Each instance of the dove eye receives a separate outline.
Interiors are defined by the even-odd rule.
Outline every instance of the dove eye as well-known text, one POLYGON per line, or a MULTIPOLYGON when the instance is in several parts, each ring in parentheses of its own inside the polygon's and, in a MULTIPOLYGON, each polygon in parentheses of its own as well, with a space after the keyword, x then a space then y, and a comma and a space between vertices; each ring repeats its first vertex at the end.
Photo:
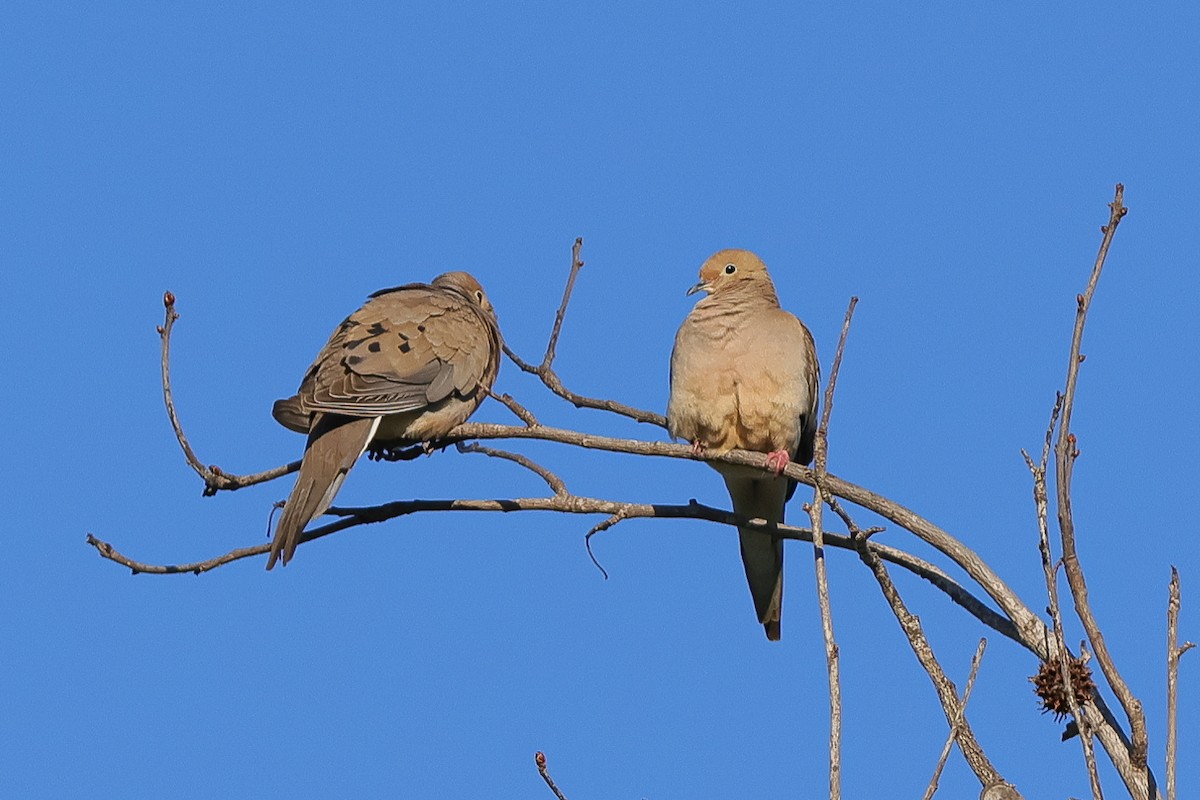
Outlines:
POLYGON ((734 274, 736 271, 736 266, 733 264, 727 264, 724 269, 725 274, 730 275, 734 274))
POLYGON ((484 293, 481 291, 476 291, 475 296, 478 303, 482 305, 484 301, 484 293))

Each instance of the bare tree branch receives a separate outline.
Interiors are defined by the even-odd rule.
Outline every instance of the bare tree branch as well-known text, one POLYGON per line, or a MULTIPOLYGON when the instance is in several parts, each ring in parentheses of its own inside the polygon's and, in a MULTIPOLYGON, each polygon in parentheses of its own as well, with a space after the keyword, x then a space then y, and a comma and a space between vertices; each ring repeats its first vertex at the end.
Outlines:
POLYGON ((925 636, 919 619, 909 611, 881 560, 868 546, 868 537, 853 527, 850 533, 857 545, 860 558, 871 570, 920 663, 932 681, 948 723, 954 733, 961 752, 984 789, 999 784, 1007 784, 987 757, 974 735, 964 711, 960 707, 957 689, 944 673, 925 636))
POLYGON ((972 660, 965 689, 961 699, 957 704, 956 719, 950 730, 931 779, 922 800, 931 800, 937 790, 940 777, 957 736, 959 728, 964 718, 966 706, 969 701, 977 675, 980 664, 986 648, 987 642, 986 638, 981 638, 975 654, 972 660))
MULTIPOLYGON (((953 600, 999 632, 1014 639, 1044 660, 1055 656, 1058 649, 1049 630, 975 552, 937 526, 903 506, 866 489, 827 474, 822 480, 826 492, 872 511, 924 540, 960 566, 1001 608, 1005 621, 955 583, 926 574, 927 579, 949 594, 953 600)), ((529 438, 612 452, 703 460, 719 460, 767 470, 764 454, 735 450, 720 456, 698 455, 687 445, 611 438, 539 425, 512 426, 469 422, 456 428, 439 447, 470 439, 529 438)), ((110 544, 89 535, 89 541, 103 557, 130 568, 134 573, 173 574, 184 572, 205 572, 236 560, 265 553, 269 546, 242 548, 208 560, 179 565, 155 565, 139 562, 122 555, 110 544)), ((1096 732, 1127 784, 1138 783, 1128 764, 1128 739, 1099 697, 1095 699, 1094 717, 1105 721, 1096 732)), ((219 471, 205 489, 237 488, 273 479, 298 469, 299 461, 249 476, 235 476, 219 471)), ((300 541, 308 541, 378 518, 372 515, 360 520, 341 521, 309 531, 300 541)), ((807 485, 814 485, 810 470, 797 464, 790 464, 784 473, 807 485)), ((482 506, 465 501, 456 510, 505 510, 497 501, 484 501, 482 506)), ((597 508, 596 513, 613 514, 621 504, 607 501, 613 509, 597 508)), ((396 510, 392 516, 419 510, 451 510, 442 506, 435 508, 396 510)), ((535 499, 529 510, 562 510, 543 506, 535 499)), ((203 465, 196 459, 188 461, 202 474, 203 465)), ((187 443, 180 426, 177 433, 181 446, 187 443)), ((169 391, 169 379, 163 389, 169 391)))
MULTIPOLYGON (((1049 631, 977 554, 949 534, 903 506, 827 473, 822 482, 826 492, 864 507, 918 536, 954 561, 993 598, 1008 619, 1004 620, 955 582, 929 571, 922 575, 994 630, 1014 639, 1045 660, 1055 651, 1049 631)), ((611 438, 539 425, 512 426, 469 422, 456 428, 439 446, 472 439, 529 438, 612 452, 702 460, 717 460, 768 470, 764 454, 735 450, 720 456, 698 455, 687 445, 611 438)), ((302 543, 354 526, 417 511, 434 510, 566 510, 563 503, 534 499, 527 501, 432 501, 434 505, 409 503, 380 506, 362 518, 343 520, 305 532, 302 543)), ((241 548, 211 559, 179 565, 152 565, 125 557, 110 544, 89 534, 88 541, 102 557, 130 568, 133 572, 157 574, 202 573, 239 559, 265 554, 270 545, 241 548)), ((232 476, 221 471, 209 488, 236 488, 270 480, 298 469, 298 461, 250 476, 232 476)), ((1127 742, 1125 736, 1097 697, 1099 712, 1108 723, 1097 732, 1120 770, 1127 742)), ((811 471, 797 464, 790 464, 784 473, 812 487, 811 471)), ((615 514, 623 506, 629 517, 628 504, 600 500, 591 513, 615 514)), ((186 442, 180 426, 176 432, 182 447, 186 442)), ((198 460, 190 460, 194 468, 204 469, 198 460)), ((170 392, 169 378, 164 384, 164 392, 170 392)), ((691 511, 680 516, 699 516, 691 511)), ((585 502, 574 507, 588 507, 585 502)))
POLYGON ((1048 525, 1048 497, 1046 477, 1053 434, 1063 405, 1063 397, 1060 393, 1056 398, 1044 440, 1039 463, 1035 463, 1025 449, 1021 452, 1034 478, 1033 492, 1039 532, 1039 548, 1049 603, 1048 607, 1057 649, 1057 660, 1062 688, 1072 718, 1078 726, 1093 799, 1102 800, 1103 795, 1099 779, 1092 739, 1092 726, 1090 721, 1081 711, 1071 676, 1071 655, 1066 644, 1057 589, 1057 571, 1052 557, 1048 525))
MULTIPOLYGON (((989 609, 956 584, 928 577, 955 601, 1005 636, 1012 636, 1044 659, 1050 655, 1048 630, 999 577, 974 552, 936 526, 902 506, 876 494, 827 474, 823 479, 824 490, 869 509, 918 536, 956 562, 995 600, 1013 625, 996 617, 989 609)), ((483 423, 468 423, 454 430, 445 442, 432 443, 438 447, 469 439, 512 438, 541 439, 579 446, 640 455, 654 455, 698 459, 690 447, 665 443, 621 440, 529 424, 525 418, 526 426, 521 428, 483 423)), ((194 455, 174 411, 168 370, 170 329, 174 321, 174 298, 169 296, 167 321, 163 328, 163 387, 174 429, 190 465, 205 479, 206 495, 221 489, 235 489, 270 480, 298 469, 299 461, 249 476, 232 475, 215 467, 207 468, 194 455)), ((126 558, 113 547, 89 534, 89 542, 104 556, 137 572, 164 574, 207 571, 230 562, 266 551, 257 547, 242 548, 212 559, 183 565, 149 565, 126 558)), ((1115 754, 1126 738, 1097 697, 1098 711, 1109 724, 1098 732, 1120 770, 1121 754, 1115 754)), ((553 359, 553 347, 548 347, 545 368, 525 365, 520 368, 540 375, 547 386, 568 399, 579 397, 565 390, 549 367, 553 359)), ((610 401, 590 401, 580 406, 605 409, 637 419, 661 424, 656 417, 610 401)), ((764 455, 735 450, 718 459, 765 469, 764 455)), ((377 518, 370 514, 360 522, 343 520, 311 531, 304 542, 377 518)), ((795 464, 788 466, 788 475, 811 486, 813 482, 810 470, 795 464)), ((577 248, 572 254, 572 269, 575 274, 582 266, 577 248)), ((573 282, 569 280, 560 309, 565 310, 573 282)), ((409 454, 399 454, 394 457, 406 458, 424 451, 419 447, 409 454)), ((468 506, 471 510, 501 510, 498 505, 484 508, 468 506)), ((603 500, 615 509, 623 505, 603 500)), ((598 509, 598 513, 617 513, 598 509)), ((563 510, 543 507, 538 510, 563 510)))
MULTIPOLYGON (((829 493, 872 511, 922 539, 955 562, 995 601, 1014 626, 1020 643, 1044 661, 1057 657, 1058 648, 1049 629, 978 555, 959 540, 911 510, 874 492, 827 474, 822 482, 829 493)), ((767 470, 766 455, 736 450, 717 456, 709 454, 698 455, 688 446, 668 443, 625 440, 547 428, 507 428, 479 423, 466 423, 451 434, 465 438, 499 438, 510 434, 516 438, 550 439, 575 446, 641 455, 653 455, 699 460, 720 461, 767 470)), ((1104 721, 1097 729, 1097 735, 1127 785, 1142 786, 1141 797, 1148 791, 1146 775, 1138 776, 1130 763, 1127 737, 1098 696, 1085 707, 1092 719, 1104 721)), ((797 464, 789 464, 784 473, 810 486, 814 483, 811 471, 797 464)))
POLYGON ((848 306, 825 393, 823 412, 814 441, 814 498, 808 509, 811 521, 816 583, 825 650, 830 699, 830 725, 829 766, 830 800, 840 800, 842 710, 840 683, 839 649, 835 639, 829 594, 822 525, 825 502, 823 479, 827 471, 828 443, 828 430, 837 378, 853 314, 858 298, 852 297, 848 306))
MULTIPOLYGON (((610 514, 609 518, 595 527, 602 530, 621 520, 640 518, 690 518, 736 527, 740 522, 734 513, 692 502, 686 505, 635 504, 566 495, 562 497, 497 500, 479 499, 398 501, 384 505, 360 508, 330 507, 326 515, 341 517, 337 521, 304 532, 300 542, 308 542, 351 528, 417 513, 456 511, 492 512, 541 511, 583 514, 610 514)), ((937 566, 906 552, 871 541, 870 546, 884 560, 897 565, 926 580, 982 622, 1003 635, 1020 643, 1018 632, 1007 619, 997 614, 937 566)), ((131 569, 134 574, 200 574, 235 561, 269 553, 270 543, 237 549, 208 560, 175 565, 158 565, 137 561, 122 554, 111 544, 88 533, 87 541, 103 558, 131 569)), ((812 542, 811 530, 780 524, 776 534, 783 538, 812 542)), ((825 533, 825 543, 835 548, 850 551, 857 549, 849 537, 825 533)), ((741 521, 744 527, 768 529, 763 521, 741 521)), ((863 532, 869 535, 882 530, 873 528, 863 532)))
MULTIPOLYGON (((814 531, 779 525, 776 536, 813 541, 820 599, 824 595, 823 624, 829 619, 826 643, 831 685, 831 715, 835 714, 837 646, 833 640, 823 548, 856 549, 879 581, 916 653, 929 672, 953 728, 960 701, 923 638, 919 623, 901 602, 882 561, 893 563, 920 575, 986 625, 1026 647, 1042 661, 1061 664, 1071 655, 1062 638, 1060 618, 1055 631, 1046 625, 974 551, 926 519, 899 504, 827 472, 827 430, 834 383, 846 336, 845 325, 827 395, 819 441, 823 452, 811 471, 797 463, 787 466, 786 475, 814 488, 814 531), (1000 614, 934 565, 897 549, 867 541, 879 528, 859 531, 839 501, 849 502, 875 513, 926 542, 963 569, 1000 609, 1000 614), (825 532, 820 509, 827 504, 847 524, 851 539, 825 532)), ((725 462, 767 470, 764 454, 735 451, 719 456, 695 453, 687 445, 613 438, 541 425, 533 414, 509 395, 493 395, 520 419, 522 426, 467 422, 444 439, 403 452, 373 454, 390 460, 409 458, 436 447, 459 446, 461 450, 509 460, 537 474, 553 492, 553 497, 479 500, 402 501, 364 508, 332 508, 326 513, 340 518, 304 533, 302 543, 357 526, 425 511, 546 511, 605 515, 584 538, 627 519, 671 517, 709 520, 731 526, 739 521, 729 512, 692 503, 685 505, 637 504, 572 495, 561 478, 525 456, 465 442, 494 439, 551 441, 570 446, 629 454, 725 462)), ((1119 184, 1087 291, 1080 295, 1055 461, 1064 569, 1079 613, 1101 667, 1125 709, 1133 732, 1132 742, 1099 695, 1080 704, 1077 714, 1085 740, 1092 729, 1134 797, 1159 797, 1146 760, 1145 724, 1140 705, 1120 680, 1109 675, 1110 658, 1088 609, 1086 589, 1076 555, 1070 507, 1070 475, 1078 450, 1069 425, 1078 371, 1083 324, 1112 236, 1125 211, 1119 184)), ((604 410, 665 428, 665 417, 613 401, 586 397, 566 389, 552 367, 576 278, 583 266, 581 238, 572 247, 571 269, 541 364, 532 366, 505 346, 505 352, 522 371, 536 375, 549 390, 579 407, 604 410)), ((172 427, 188 462, 204 482, 206 495, 269 481, 298 469, 299 461, 243 477, 201 463, 184 434, 172 397, 169 368, 170 333, 177 317, 173 295, 163 296, 167 314, 161 327, 163 393, 172 427)), ((111 545, 89 534, 88 541, 102 557, 138 572, 165 574, 206 571, 245 558, 266 554, 269 544, 239 549, 205 561, 176 565, 147 565, 124 556, 111 545)), ((956 735, 964 754, 985 784, 984 796, 1013 796, 976 744, 963 747, 963 741, 975 741, 964 718, 956 735)), ((831 794, 840 768, 840 737, 831 727, 831 794)), ((1048 459, 1044 454, 1041 464, 1043 493, 1048 459)), ((1188 647, 1178 647, 1175 662, 1188 647)))
POLYGON ((1076 611, 1104 675, 1125 711, 1131 727, 1132 745, 1130 756, 1135 769, 1147 772, 1146 780, 1150 782, 1147 763, 1148 738, 1142 706, 1120 674, 1106 644, 1089 602, 1087 586, 1075 545, 1075 533, 1071 503, 1071 483, 1074 463, 1079 454, 1076 437, 1070 427, 1079 370, 1083 357, 1080 352, 1087 313, 1117 227, 1127 212, 1123 202, 1123 185, 1117 183, 1108 224, 1102 227, 1103 237, 1085 292, 1077 296, 1077 307, 1065 388, 1063 395, 1061 419, 1055 453, 1057 508, 1063 555, 1062 562, 1076 611))
POLYGON ((541 751, 535 752, 535 763, 540 775, 558 800, 566 800, 565 796, 558 788, 549 773, 545 755, 541 751))
POLYGON ((517 401, 510 395, 506 393, 498 394, 489 389, 486 394, 505 405, 512 413, 528 426, 535 426, 539 424, 537 418, 526 408, 517 401))

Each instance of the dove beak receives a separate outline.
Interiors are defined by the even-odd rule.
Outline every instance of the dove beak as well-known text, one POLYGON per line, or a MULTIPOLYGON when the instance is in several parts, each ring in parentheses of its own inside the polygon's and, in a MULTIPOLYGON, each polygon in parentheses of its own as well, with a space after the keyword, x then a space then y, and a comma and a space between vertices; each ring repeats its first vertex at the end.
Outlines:
POLYGON ((701 291, 709 292, 712 289, 706 281, 701 281, 696 284, 687 290, 686 295, 689 296, 701 291))

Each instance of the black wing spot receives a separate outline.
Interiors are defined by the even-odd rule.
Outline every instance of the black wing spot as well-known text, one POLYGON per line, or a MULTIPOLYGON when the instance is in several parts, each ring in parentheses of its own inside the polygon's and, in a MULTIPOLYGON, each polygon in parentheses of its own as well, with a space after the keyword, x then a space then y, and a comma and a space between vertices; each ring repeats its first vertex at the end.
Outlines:
POLYGON ((399 347, 400 353, 408 353, 412 349, 410 343, 407 341, 403 341, 399 347))
POLYGON ((356 355, 352 355, 346 358, 347 365, 354 366, 362 362, 363 357, 356 355))
POLYGON ((367 330, 369 334, 377 336, 386 333, 387 331, 386 327, 381 322, 377 321, 369 326, 367 330))
POLYGON ((372 341, 368 346, 368 350, 373 353, 377 353, 381 351, 381 344, 377 341, 372 341))

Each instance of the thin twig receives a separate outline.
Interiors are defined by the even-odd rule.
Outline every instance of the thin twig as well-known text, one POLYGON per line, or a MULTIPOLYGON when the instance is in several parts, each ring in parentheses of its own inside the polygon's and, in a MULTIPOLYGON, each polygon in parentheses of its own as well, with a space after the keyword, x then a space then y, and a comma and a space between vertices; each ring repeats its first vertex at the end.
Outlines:
POLYGON ((554 794, 558 800, 566 800, 565 796, 558 788, 549 773, 545 755, 541 751, 535 752, 535 762, 540 775, 554 794))
POLYGON ((163 297, 165 312, 164 323, 156 328, 160 336, 161 350, 161 380, 165 405, 172 428, 190 466, 208 483, 209 475, 207 467, 200 462, 184 433, 176 412, 170 380, 170 337, 174 324, 179 317, 175 309, 175 297, 171 291, 165 291, 163 297))
POLYGON ((1166 745, 1166 790, 1167 800, 1176 800, 1177 733, 1178 685, 1178 669, 1181 656, 1196 645, 1188 640, 1182 646, 1178 645, 1178 620, 1181 604, 1181 591, 1178 570, 1172 565, 1169 587, 1169 599, 1167 613, 1167 718, 1166 745))
POLYGON ((827 472, 828 432, 836 383, 853 314, 858 298, 853 296, 849 302, 824 397, 824 405, 814 444, 814 498, 808 509, 812 526, 815 575, 826 660, 830 707, 829 780, 830 800, 839 800, 841 793, 840 779, 842 712, 840 685, 839 649, 834 632, 824 551, 823 510, 825 503, 823 479, 827 472))
POLYGON ((549 370, 556 355, 557 344, 576 279, 584 264, 580 257, 583 243, 582 237, 577 237, 572 247, 571 260, 571 266, 561 302, 556 314, 554 323, 541 366, 542 370, 549 370))
POLYGON ((953 746, 974 686, 980 664, 986 648, 987 642, 986 638, 981 638, 971 664, 966 686, 962 697, 957 704, 956 719, 949 732, 935 769, 934 773, 926 790, 923 800, 931 800, 937 790, 941 775, 953 746))
POLYGON ((1104 676, 1124 709, 1130 725, 1132 741, 1130 756, 1134 769, 1146 772, 1146 783, 1153 784, 1147 765, 1148 738, 1142 704, 1134 695, 1116 667, 1089 602, 1087 586, 1076 548, 1071 499, 1071 483, 1074 463, 1079 454, 1076 437, 1070 427, 1079 369, 1082 362, 1081 345, 1088 311, 1114 235, 1127 210, 1123 203, 1123 185, 1117 183, 1108 224, 1102 227, 1103 237, 1085 292, 1077 296, 1077 306, 1057 443, 1055 449, 1057 509, 1062 548, 1062 562, 1077 614, 1083 626, 1104 676))
POLYGON ((537 418, 526 408, 517 401, 508 393, 498 394, 488 388, 487 395, 503 404, 516 416, 528 426, 534 426, 539 424, 537 418))
POLYGON ((609 529, 624 520, 628 518, 627 514, 621 512, 614 514, 592 527, 585 535, 585 548, 589 557, 593 564, 601 573, 604 579, 608 580, 609 574, 599 561, 592 548, 591 541, 592 537, 596 534, 609 529))
POLYGON ((461 453, 477 453, 513 462, 536 474, 545 481, 555 496, 561 497, 569 495, 564 481, 556 474, 524 455, 494 448, 486 447, 474 442, 468 443, 458 442, 455 449, 461 453))
POLYGON ((1060 679, 1071 717, 1076 723, 1088 773, 1093 800, 1102 800, 1103 796, 1093 748, 1091 722, 1080 708, 1072 682, 1070 663, 1071 655, 1066 643, 1057 588, 1057 571, 1052 556, 1048 525, 1048 496, 1046 480, 1049 456, 1054 433, 1063 404, 1063 395, 1057 394, 1045 436, 1039 463, 1035 463, 1026 450, 1020 450, 1033 476, 1033 493, 1039 533, 1039 549, 1048 599, 1048 610, 1051 617, 1054 638, 1057 645, 1057 661, 1060 679))

